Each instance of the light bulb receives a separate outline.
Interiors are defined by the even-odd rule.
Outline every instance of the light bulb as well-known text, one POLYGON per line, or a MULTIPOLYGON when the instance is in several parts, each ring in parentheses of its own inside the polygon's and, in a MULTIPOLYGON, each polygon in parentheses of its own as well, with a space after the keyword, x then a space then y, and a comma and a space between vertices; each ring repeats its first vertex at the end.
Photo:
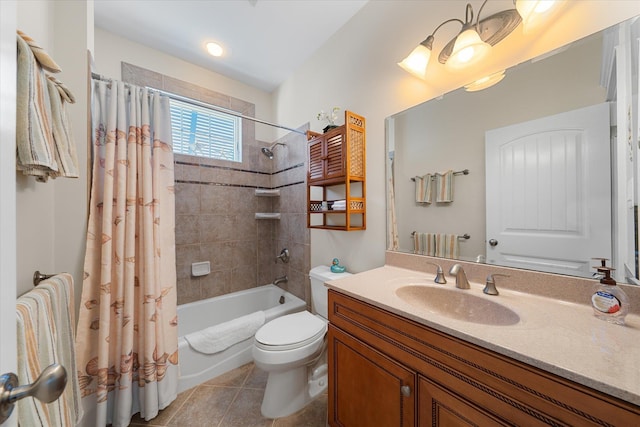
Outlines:
POLYGON ((223 55, 224 51, 224 50, 221 45, 215 42, 210 42, 205 45, 209 54, 215 57, 219 57, 223 55))
POLYGON ((446 63, 446 66, 453 69, 460 69, 478 62, 489 53, 491 47, 488 43, 483 42, 477 32, 472 28, 468 28, 458 35, 451 54, 446 63))
POLYGON ((554 13, 560 8, 558 6, 561 2, 557 0, 517 0, 516 5, 516 9, 522 18, 524 32, 526 33, 530 32, 538 27, 554 13))
POLYGON ((422 44, 420 44, 401 62, 397 64, 408 72, 421 79, 425 79, 427 66, 431 55, 431 50, 422 44))

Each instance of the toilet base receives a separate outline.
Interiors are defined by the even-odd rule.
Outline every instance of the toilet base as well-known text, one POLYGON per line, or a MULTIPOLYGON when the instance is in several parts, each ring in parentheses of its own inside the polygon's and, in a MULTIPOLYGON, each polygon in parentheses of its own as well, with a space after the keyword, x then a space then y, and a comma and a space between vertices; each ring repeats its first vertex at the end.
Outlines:
POLYGON ((309 372, 310 368, 306 366, 282 372, 273 372, 269 373, 263 401, 261 408, 261 412, 264 417, 272 419, 285 417, 294 413, 300 410, 324 392, 327 388, 327 369, 326 365, 322 365, 315 369, 311 375, 309 372))

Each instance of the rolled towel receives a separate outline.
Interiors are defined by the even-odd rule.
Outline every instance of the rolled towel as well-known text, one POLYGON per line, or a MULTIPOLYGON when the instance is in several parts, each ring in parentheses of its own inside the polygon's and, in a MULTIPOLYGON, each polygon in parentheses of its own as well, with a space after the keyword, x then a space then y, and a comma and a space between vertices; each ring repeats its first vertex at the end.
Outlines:
POLYGON ((186 340, 193 349, 201 353, 208 354, 213 354, 222 351, 235 344, 245 340, 255 335, 256 331, 264 324, 266 319, 264 311, 258 311, 190 334, 185 336, 186 340))

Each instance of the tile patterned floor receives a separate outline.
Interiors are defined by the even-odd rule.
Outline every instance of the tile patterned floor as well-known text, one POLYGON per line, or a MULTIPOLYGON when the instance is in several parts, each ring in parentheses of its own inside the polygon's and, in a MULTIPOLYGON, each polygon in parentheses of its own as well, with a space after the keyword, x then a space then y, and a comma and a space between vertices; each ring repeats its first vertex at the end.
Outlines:
POLYGON ((267 378, 267 374, 250 363, 179 394, 176 400, 154 419, 146 422, 137 415, 133 417, 130 426, 179 427, 325 427, 327 423, 327 394, 323 395, 300 411, 287 417, 273 420, 262 417, 260 409, 267 378))

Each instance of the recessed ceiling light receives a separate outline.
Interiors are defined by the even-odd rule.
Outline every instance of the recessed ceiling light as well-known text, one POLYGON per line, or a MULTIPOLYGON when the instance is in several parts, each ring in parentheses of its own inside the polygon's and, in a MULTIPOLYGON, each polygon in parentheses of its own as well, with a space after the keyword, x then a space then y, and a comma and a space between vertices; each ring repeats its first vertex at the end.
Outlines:
POLYGON ((206 44, 207 51, 214 57, 219 57, 223 55, 224 51, 223 47, 219 44, 215 42, 210 42, 206 44))

